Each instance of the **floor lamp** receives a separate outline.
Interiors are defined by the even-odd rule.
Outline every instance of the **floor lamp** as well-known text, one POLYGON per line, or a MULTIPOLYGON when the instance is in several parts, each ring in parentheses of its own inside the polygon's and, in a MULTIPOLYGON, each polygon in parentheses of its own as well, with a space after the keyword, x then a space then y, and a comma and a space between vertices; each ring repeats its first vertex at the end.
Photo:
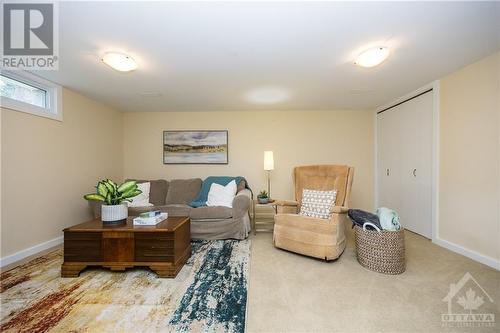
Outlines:
POLYGON ((267 177, 268 193, 268 197, 271 202, 270 185, 270 174, 271 170, 274 170, 274 166, 273 151, 265 151, 264 154, 264 170, 267 171, 267 177))

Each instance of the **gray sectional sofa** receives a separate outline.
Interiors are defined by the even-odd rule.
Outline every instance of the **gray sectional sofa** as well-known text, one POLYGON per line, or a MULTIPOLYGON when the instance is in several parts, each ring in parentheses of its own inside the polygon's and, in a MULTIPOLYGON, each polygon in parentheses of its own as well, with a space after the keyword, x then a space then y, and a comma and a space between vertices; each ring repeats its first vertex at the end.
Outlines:
MULTIPOLYGON (((238 189, 231 208, 225 207, 209 207, 205 206, 196 208, 187 205, 195 199, 200 191, 202 184, 202 180, 198 178, 192 179, 176 179, 169 181, 161 179, 157 180, 137 180, 138 183, 146 182, 150 182, 150 203, 155 205, 151 207, 129 207, 129 216, 137 216, 143 212, 155 210, 160 210, 166 212, 171 216, 189 216, 191 220, 191 235, 192 239, 245 239, 248 235, 251 229, 249 211, 251 203, 251 192, 246 187, 245 181, 241 181, 238 185, 238 189)), ((100 213, 100 208, 95 207, 94 212, 95 216, 100 213)))

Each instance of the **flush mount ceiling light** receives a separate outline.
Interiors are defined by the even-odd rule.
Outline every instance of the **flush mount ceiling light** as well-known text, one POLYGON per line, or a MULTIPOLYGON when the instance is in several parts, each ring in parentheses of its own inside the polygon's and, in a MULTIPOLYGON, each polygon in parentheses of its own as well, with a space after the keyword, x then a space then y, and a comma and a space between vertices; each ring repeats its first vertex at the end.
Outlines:
POLYGON ((107 52, 102 58, 102 60, 105 64, 118 71, 124 72, 128 72, 137 69, 137 64, 133 58, 127 55, 121 53, 113 52, 107 52))
POLYGON ((356 59, 354 63, 357 65, 368 68, 376 66, 380 64, 385 60, 386 60, 389 55, 389 49, 386 47, 376 47, 367 50, 360 54, 356 59))

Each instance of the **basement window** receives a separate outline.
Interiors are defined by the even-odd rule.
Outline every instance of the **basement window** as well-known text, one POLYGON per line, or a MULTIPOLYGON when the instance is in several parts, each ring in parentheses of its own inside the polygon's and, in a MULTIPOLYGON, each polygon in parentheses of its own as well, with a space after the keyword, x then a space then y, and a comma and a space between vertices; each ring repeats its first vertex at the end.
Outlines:
POLYGON ((20 72, 3 71, 0 75, 0 95, 1 107, 13 110, 32 114, 57 120, 62 121, 61 94, 61 86, 58 85, 27 72, 20 72))

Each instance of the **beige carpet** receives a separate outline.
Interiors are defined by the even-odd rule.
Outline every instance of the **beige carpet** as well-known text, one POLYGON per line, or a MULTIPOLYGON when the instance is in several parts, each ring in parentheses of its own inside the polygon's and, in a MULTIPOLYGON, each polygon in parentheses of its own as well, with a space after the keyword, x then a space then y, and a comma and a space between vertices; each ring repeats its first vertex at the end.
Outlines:
MULTIPOLYGON (((429 240, 410 232, 406 232, 407 269, 404 274, 396 276, 384 275, 366 270, 358 264, 355 257, 353 235, 349 232, 348 248, 338 261, 328 263, 276 249, 272 245, 272 234, 260 233, 253 237, 250 271, 247 332, 456 332, 500 332, 500 272, 432 244, 429 240), (447 303, 442 301, 447 294, 451 283, 457 283, 466 272, 470 273, 491 297, 495 303, 490 302, 472 282, 465 286, 462 295, 470 288, 485 301, 475 313, 494 313, 496 322, 496 327, 472 327, 468 328, 442 327, 441 314, 448 312, 447 303)), ((464 310, 456 301, 452 310, 464 310)))

